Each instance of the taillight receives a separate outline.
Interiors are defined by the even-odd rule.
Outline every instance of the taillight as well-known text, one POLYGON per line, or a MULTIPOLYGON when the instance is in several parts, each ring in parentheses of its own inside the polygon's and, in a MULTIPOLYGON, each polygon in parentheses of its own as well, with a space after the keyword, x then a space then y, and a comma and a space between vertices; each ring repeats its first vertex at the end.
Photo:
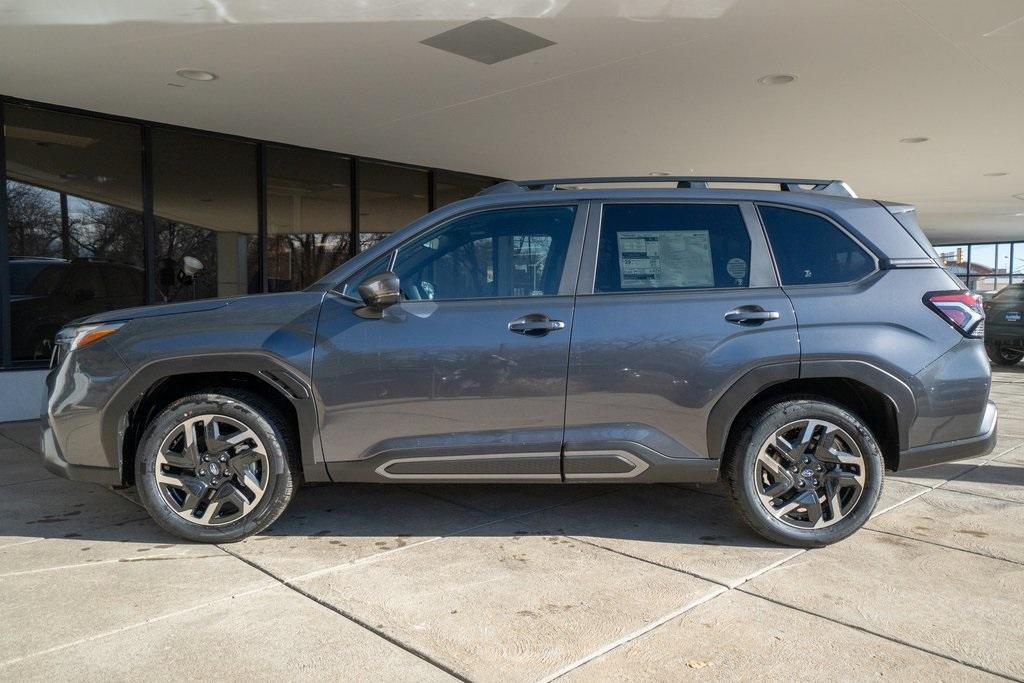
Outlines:
POLYGON ((965 336, 969 337, 984 338, 984 328, 985 314, 981 297, 968 291, 945 291, 943 292, 928 292, 923 299, 924 303, 965 336))

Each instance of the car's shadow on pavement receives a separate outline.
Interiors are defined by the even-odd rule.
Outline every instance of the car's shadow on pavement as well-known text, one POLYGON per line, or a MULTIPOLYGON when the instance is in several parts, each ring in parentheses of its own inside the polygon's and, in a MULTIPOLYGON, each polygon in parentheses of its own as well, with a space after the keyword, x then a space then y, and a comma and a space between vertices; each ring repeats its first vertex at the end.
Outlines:
MULTIPOLYGON (((359 542, 374 538, 382 550, 405 545, 405 540, 445 536, 482 537, 510 537, 542 535, 650 543, 771 548, 782 547, 761 539, 740 522, 717 487, 687 487, 661 484, 585 485, 444 484, 432 485, 361 484, 333 484, 304 486, 281 517, 267 529, 245 542, 290 538, 300 547, 305 539, 335 538, 340 546, 348 539, 359 542)), ((139 505, 133 489, 115 492, 87 485, 51 480, 70 493, 83 486, 100 495, 88 495, 88 500, 51 498, 47 504, 38 500, 0 525, 7 544, 19 540, 11 536, 111 541, 165 546, 185 542, 162 531, 139 505)))

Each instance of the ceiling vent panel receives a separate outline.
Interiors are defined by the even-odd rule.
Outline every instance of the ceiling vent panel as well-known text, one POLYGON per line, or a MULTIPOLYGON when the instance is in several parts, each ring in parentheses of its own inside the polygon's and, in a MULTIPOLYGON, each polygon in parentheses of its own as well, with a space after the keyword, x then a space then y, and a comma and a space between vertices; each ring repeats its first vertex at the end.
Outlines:
POLYGON ((500 62, 554 45, 554 42, 501 21, 487 18, 471 22, 421 41, 422 44, 432 47, 488 65, 500 62))

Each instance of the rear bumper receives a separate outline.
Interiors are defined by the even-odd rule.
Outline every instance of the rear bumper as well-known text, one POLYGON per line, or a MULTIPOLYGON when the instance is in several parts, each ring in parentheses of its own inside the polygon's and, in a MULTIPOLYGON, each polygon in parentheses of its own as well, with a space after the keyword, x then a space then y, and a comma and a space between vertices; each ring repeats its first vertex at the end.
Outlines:
POLYGON ((998 416, 995 404, 989 400, 982 422, 981 433, 971 437, 952 441, 923 445, 908 449, 900 453, 898 471, 922 467, 939 463, 986 455, 994 449, 997 437, 997 428, 998 416))

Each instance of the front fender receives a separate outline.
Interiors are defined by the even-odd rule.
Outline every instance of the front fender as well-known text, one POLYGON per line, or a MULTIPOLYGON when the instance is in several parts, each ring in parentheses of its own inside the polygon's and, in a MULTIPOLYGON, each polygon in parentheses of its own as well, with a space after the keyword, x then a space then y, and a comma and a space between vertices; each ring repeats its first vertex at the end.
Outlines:
POLYGON ((311 381, 283 360, 265 352, 232 352, 162 358, 143 365, 137 369, 122 383, 102 411, 101 443, 104 454, 110 465, 123 469, 124 444, 128 426, 128 417, 149 391, 163 381, 175 376, 225 372, 249 375, 272 387, 294 407, 297 417, 302 465, 305 479, 311 481, 328 481, 321 445, 318 437, 318 417, 311 381))

